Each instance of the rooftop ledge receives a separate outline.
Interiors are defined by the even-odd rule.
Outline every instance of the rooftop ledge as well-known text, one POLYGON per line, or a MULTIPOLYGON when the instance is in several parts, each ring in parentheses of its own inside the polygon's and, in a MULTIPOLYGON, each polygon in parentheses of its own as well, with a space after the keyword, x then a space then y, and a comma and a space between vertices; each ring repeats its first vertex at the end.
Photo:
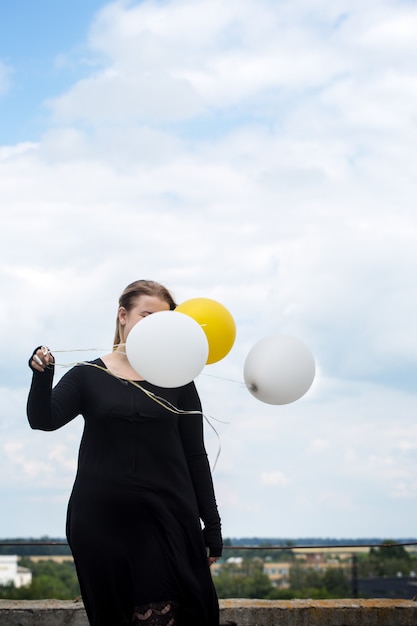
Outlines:
MULTIPOLYGON (((307 600, 274 601, 242 599, 228 599, 220 601, 220 626, 417 626, 417 603, 411 600, 379 599, 307 600)), ((32 601, 26 600, 22 601, 0 600, 0 625, 5 626, 89 626, 82 602, 76 601, 42 600, 32 601)))

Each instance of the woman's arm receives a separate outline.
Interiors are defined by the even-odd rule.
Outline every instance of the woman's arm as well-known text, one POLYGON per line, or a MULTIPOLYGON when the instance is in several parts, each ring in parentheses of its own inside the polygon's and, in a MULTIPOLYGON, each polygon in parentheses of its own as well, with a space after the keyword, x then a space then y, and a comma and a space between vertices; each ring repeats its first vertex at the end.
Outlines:
POLYGON ((30 426, 34 429, 49 431, 56 430, 73 419, 81 412, 81 385, 75 368, 66 374, 59 382, 56 387, 52 389, 54 370, 54 365, 52 361, 48 366, 42 369, 31 367, 33 373, 32 380, 27 402, 27 415, 30 426))
POLYGON ((217 506, 211 472, 204 444, 203 431, 203 419, 201 411, 201 403, 193 383, 183 388, 186 392, 185 398, 181 405, 181 409, 200 412, 193 414, 181 414, 179 420, 179 427, 191 478, 198 503, 200 517, 204 525, 203 533, 210 557, 221 557, 223 544, 221 532, 221 522, 217 506))

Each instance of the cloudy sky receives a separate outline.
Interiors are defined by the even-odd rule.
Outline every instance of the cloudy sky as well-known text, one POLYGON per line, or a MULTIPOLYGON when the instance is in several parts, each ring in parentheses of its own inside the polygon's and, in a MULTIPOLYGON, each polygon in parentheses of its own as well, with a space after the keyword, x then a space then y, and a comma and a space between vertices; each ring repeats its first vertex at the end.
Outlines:
POLYGON ((207 425, 207 448, 212 465, 221 446, 214 477, 225 537, 353 537, 408 538, 416 537, 417 487, 417 328, 417 211, 417 3, 413 0, 156 0, 132 1, 74 0, 70 3, 14 1, 0 10, 0 202, 1 222, 0 276, 1 296, 0 537, 64 535, 66 505, 74 477, 83 418, 54 433, 34 432, 27 425, 25 407, 30 378, 27 360, 34 346, 45 343, 56 353, 58 380, 72 363, 110 352, 118 297, 125 285, 138 278, 153 278, 170 287, 179 303, 193 297, 215 298, 230 310, 237 325, 237 340, 226 359, 205 367, 197 381, 206 414, 219 435, 207 425), (318 372, 310 391, 291 405, 269 405, 251 395, 243 382, 243 366, 250 349, 262 338, 283 333, 300 338, 314 354, 318 372))

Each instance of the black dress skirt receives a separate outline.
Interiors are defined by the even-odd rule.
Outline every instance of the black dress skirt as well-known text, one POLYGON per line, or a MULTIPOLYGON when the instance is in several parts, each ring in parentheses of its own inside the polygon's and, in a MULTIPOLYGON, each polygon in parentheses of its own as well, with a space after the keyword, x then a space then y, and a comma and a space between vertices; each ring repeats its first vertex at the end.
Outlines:
POLYGON ((207 456, 203 440, 203 423, 199 398, 193 383, 174 389, 159 388, 145 381, 133 383, 119 379, 108 373, 101 359, 78 365, 64 375, 52 391, 53 369, 34 373, 28 400, 28 419, 33 428, 53 431, 82 413, 85 425, 80 447, 77 474, 68 506, 67 523, 67 538, 73 554, 86 611, 92 626, 125 626, 133 624, 144 626, 219 626, 218 602, 207 560, 207 550, 214 556, 220 556, 222 545, 220 523, 207 456))

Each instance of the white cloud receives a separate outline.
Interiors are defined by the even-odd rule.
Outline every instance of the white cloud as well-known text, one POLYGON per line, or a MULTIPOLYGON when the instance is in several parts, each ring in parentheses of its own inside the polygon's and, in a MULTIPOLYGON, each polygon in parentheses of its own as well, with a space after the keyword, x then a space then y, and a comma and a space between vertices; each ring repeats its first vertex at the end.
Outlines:
POLYGON ((317 437, 311 442, 311 446, 314 451, 318 453, 320 453, 324 451, 329 448, 330 444, 331 445, 329 441, 325 439, 317 437))
MULTIPOLYGON (((246 100, 272 88, 308 89, 322 84, 346 69, 344 55, 334 50, 334 41, 323 39, 322 33, 314 28, 308 8, 298 7, 299 14, 291 15, 287 8, 265 1, 255 4, 250 0, 231 2, 226 6, 218 0, 209 3, 202 1, 170 3, 159 7, 146 3, 126 7, 118 3, 110 4, 101 11, 90 33, 91 50, 102 60, 102 65, 93 76, 79 81, 69 92, 49 103, 57 120, 86 119, 93 125, 116 119, 180 120, 209 112, 211 107, 218 108, 241 105, 246 100), (333 44, 332 55, 328 54, 329 44, 333 44)), ((330 21, 328 28, 337 16, 331 15, 321 19, 330 21)))
POLYGON ((287 485, 290 481, 285 475, 284 473, 278 470, 267 472, 263 472, 261 475, 261 483, 267 486, 283 486, 287 485))
POLYGON ((380 20, 369 26, 368 30, 363 33, 361 38, 364 44, 369 46, 380 45, 384 47, 389 47, 391 52, 397 50, 406 51, 414 49, 415 42, 415 38, 417 34, 417 12, 414 6, 405 4, 401 7, 392 4, 392 9, 384 15, 382 15, 380 20))
MULTIPOLYGON (((415 8, 393 2, 296 2, 179 0, 175 2, 113 3, 103 7, 89 33, 91 73, 85 67, 69 89, 59 94, 52 84, 48 104, 52 120, 38 140, 0 147, 0 189, 2 246, 0 256, 0 334, 8 358, 2 365, 2 476, 12 486, 43 484, 33 496, 61 502, 72 480, 81 424, 74 424, 52 435, 30 431, 25 420, 25 399, 30 377, 26 362, 31 349, 42 341, 57 351, 59 377, 73 361, 109 351, 118 297, 125 284, 139 277, 156 278, 173 289, 178 302, 194 296, 215 297, 230 309, 238 326, 236 343, 226 360, 208 368, 197 380, 204 406, 220 436, 221 454, 214 474, 227 535, 413 535, 412 508, 416 490, 413 473, 417 298, 414 274, 417 232, 414 165, 416 158, 415 8), (247 352, 260 337, 277 332, 291 333, 307 343, 317 359, 318 373, 310 393, 287 407, 266 406, 251 396, 243 384, 242 368, 247 352), (287 486, 276 500, 270 499, 271 489, 287 486)), ((214 432, 206 428, 210 461, 214 461, 219 444, 214 432)), ((56 507, 53 519, 65 521, 56 507)))

